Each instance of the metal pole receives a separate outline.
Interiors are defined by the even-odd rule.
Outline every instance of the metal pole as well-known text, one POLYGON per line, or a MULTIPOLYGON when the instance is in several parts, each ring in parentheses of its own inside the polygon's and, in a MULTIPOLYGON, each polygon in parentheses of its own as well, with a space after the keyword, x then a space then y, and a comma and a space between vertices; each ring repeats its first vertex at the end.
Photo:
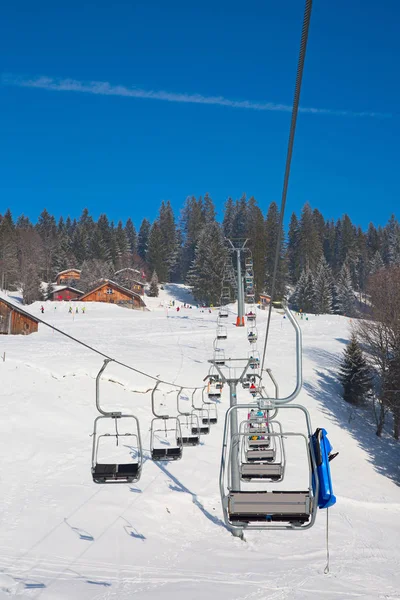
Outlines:
POLYGON ((237 272, 238 294, 238 314, 237 319, 236 326, 245 326, 244 319, 244 290, 242 274, 241 269, 241 248, 236 248, 237 258, 237 272))
MULTIPOLYGON (((232 447, 232 454, 230 458, 231 462, 231 489, 234 491, 240 491, 240 481, 239 462, 240 440, 238 433, 238 415, 237 410, 232 410, 230 417, 231 438, 233 439, 231 449, 232 447)), ((229 380, 230 394, 230 407, 236 406, 237 402, 237 380, 229 380)), ((243 529, 234 529, 230 532, 236 537, 243 537, 243 529)))

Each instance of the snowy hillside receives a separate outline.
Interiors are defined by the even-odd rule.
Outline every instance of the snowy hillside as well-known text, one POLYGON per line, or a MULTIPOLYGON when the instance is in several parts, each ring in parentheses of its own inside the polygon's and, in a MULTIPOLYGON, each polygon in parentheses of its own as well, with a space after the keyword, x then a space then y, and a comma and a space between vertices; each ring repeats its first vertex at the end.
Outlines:
MULTIPOLYGON (((170 600, 203 600, 210 597, 220 600, 306 600, 318 597, 328 600, 355 598, 370 600, 400 599, 400 493, 399 448, 387 439, 376 439, 373 427, 358 421, 340 398, 333 374, 348 336, 349 320, 340 316, 312 316, 301 322, 304 347, 304 388, 298 400, 311 412, 313 427, 324 426, 339 455, 331 465, 337 503, 329 512, 331 573, 324 576, 326 511, 319 511, 315 526, 306 532, 246 532, 246 542, 232 537, 223 523, 218 484, 224 411, 229 403, 226 389, 219 407, 219 421, 198 447, 186 448, 181 461, 163 464, 145 460, 142 477, 137 484, 100 486, 91 482, 91 436, 95 416, 95 377, 103 361, 101 357, 40 324, 37 335, 0 337, 0 357, 6 352, 6 362, 0 361, 2 416, 0 428, 0 451, 4 461, 0 479, 0 598, 38 598, 42 600, 170 600)), ((86 305, 86 313, 68 313, 68 303, 45 303, 44 320, 121 361, 181 386, 200 386, 207 373, 216 326, 216 314, 190 309, 165 308, 173 298, 179 304, 192 301, 183 287, 171 286, 149 302, 150 311, 137 311, 91 303, 86 305)), ((109 409, 132 411, 140 420, 146 459, 149 455, 150 399, 151 380, 111 363, 105 371, 101 386, 102 403, 109 409)), ((282 396, 293 390, 295 379, 294 334, 289 322, 274 312, 267 361, 279 381, 282 396)), ((244 329, 234 327, 234 317, 227 319, 229 355, 247 355, 248 345, 244 329)), ((291 471, 304 468, 294 453, 287 458, 291 471)), ((266 312, 258 312, 258 329, 261 339, 265 330, 266 312)), ((39 302, 28 309, 42 319, 39 302)), ((239 390, 239 402, 250 399, 248 391, 239 390)), ((166 394, 163 401, 175 403, 176 393, 166 394)))

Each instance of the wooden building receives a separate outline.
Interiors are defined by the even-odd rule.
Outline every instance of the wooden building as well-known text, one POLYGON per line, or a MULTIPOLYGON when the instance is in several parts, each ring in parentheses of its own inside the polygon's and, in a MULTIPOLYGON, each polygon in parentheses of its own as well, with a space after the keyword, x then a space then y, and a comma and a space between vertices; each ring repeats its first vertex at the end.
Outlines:
POLYGON ((56 282, 58 286, 63 285, 67 285, 71 284, 71 282, 79 281, 80 280, 81 272, 79 269, 74 269, 72 268, 59 272, 56 277, 56 282))
POLYGON ((55 301, 69 301, 76 300, 80 299, 84 292, 70 286, 55 286, 49 295, 49 299, 55 301))
POLYGON ((271 301, 271 297, 267 294, 263 293, 261 294, 259 294, 259 299, 260 307, 263 309, 267 308, 266 307, 267 305, 268 307, 271 301))
POLYGON ((145 288, 145 282, 140 271, 131 267, 127 267, 120 270, 115 273, 113 279, 120 285, 143 296, 145 288))
POLYGON ((116 304, 133 308, 145 308, 145 304, 140 295, 110 280, 103 280, 97 287, 83 295, 80 299, 83 302, 104 302, 116 304))
POLYGON ((0 297, 0 334, 7 334, 16 335, 18 334, 27 335, 38 331, 38 320, 34 317, 28 314, 17 306, 8 301, 2 297, 0 297))

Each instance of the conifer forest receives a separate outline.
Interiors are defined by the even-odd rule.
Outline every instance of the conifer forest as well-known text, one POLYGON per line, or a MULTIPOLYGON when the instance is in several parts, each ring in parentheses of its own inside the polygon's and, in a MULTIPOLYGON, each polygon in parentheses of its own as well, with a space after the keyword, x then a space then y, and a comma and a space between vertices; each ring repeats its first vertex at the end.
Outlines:
MULTIPOLYGON (((175 214, 169 202, 162 202, 156 219, 152 223, 145 218, 140 224, 131 219, 115 223, 102 213, 96 221, 85 208, 78 219, 66 215, 58 220, 45 209, 34 224, 25 215, 16 215, 7 210, 0 217, 0 285, 2 289, 21 289, 25 304, 43 298, 42 282, 52 284, 58 272, 68 268, 81 268, 81 288, 86 289, 100 278, 112 278, 115 272, 126 267, 137 268, 149 281, 155 274, 159 282, 183 282, 191 285, 195 299, 204 304, 218 303, 220 295, 224 269, 229 256, 229 247, 225 239, 246 239, 253 258, 256 299, 260 293, 270 291, 279 227, 279 208, 273 201, 264 213, 254 197, 247 199, 245 195, 238 200, 227 199, 222 217, 218 218, 213 201, 207 193, 203 198, 188 197, 179 214, 175 214)), ((368 278, 383 267, 400 264, 400 225, 393 214, 383 228, 370 223, 366 231, 353 223, 347 213, 335 222, 324 217, 319 210, 305 203, 300 214, 292 213, 287 231, 283 231, 276 289, 276 298, 287 298, 294 308, 306 312, 357 315, 365 304, 368 278)))

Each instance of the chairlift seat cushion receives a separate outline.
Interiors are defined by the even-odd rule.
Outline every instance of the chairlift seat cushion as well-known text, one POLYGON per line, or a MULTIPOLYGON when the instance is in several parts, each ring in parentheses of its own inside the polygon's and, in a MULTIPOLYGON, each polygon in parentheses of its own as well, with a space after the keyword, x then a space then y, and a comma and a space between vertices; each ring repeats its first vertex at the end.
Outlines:
POLYGON ((95 482, 105 483, 107 481, 118 481, 123 480, 130 482, 137 480, 139 473, 139 463, 119 464, 104 464, 98 463, 92 470, 92 475, 95 482))
POLYGON ((254 449, 246 451, 246 458, 247 462, 261 461, 266 460, 270 461, 275 459, 275 448, 265 448, 263 449, 254 449))
POLYGON ((282 478, 283 472, 283 467, 281 463, 256 463, 245 463, 241 465, 241 473, 242 479, 261 479, 278 480, 282 478))
POLYGON ((182 458, 182 449, 179 447, 174 447, 172 448, 153 448, 152 453, 152 460, 176 460, 182 458))
POLYGON ((300 524, 308 521, 310 517, 312 509, 312 503, 309 491, 275 491, 269 492, 251 491, 241 492, 231 491, 228 496, 228 512, 230 521, 258 522, 281 521, 300 524))
POLYGON ((209 434, 209 426, 203 427, 200 426, 199 428, 195 427, 192 428, 192 433, 197 434, 205 435, 209 434))
MULTIPOLYGON (((248 440, 248 444, 249 448, 258 448, 262 449, 270 447, 271 443, 271 438, 269 437, 264 438, 266 439, 254 439, 256 440, 250 439, 248 440)), ((254 437, 259 435, 263 432, 256 431, 254 433, 254 437)), ((249 434, 251 433, 250 431, 249 434)))
POLYGON ((182 443, 183 446, 193 446, 198 445, 200 440, 198 436, 183 436, 182 438, 178 438, 177 442, 180 444, 182 443))

